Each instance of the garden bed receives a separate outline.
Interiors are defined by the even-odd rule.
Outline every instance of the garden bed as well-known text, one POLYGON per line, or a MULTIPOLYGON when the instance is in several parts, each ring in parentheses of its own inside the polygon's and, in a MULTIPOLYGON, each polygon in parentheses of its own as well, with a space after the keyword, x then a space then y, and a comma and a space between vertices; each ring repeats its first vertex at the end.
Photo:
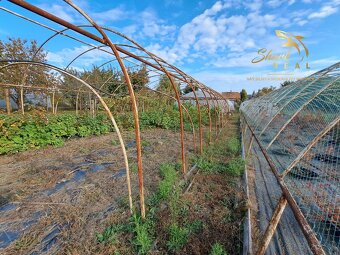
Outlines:
MULTIPOLYGON (((242 233, 241 228, 245 207, 240 181, 242 163, 239 159, 239 151, 234 148, 230 153, 228 146, 235 147, 237 140, 233 139, 235 145, 224 143, 230 138, 238 136, 238 121, 235 117, 220 134, 219 140, 223 142, 209 148, 203 157, 196 158, 193 153, 192 134, 186 132, 186 141, 187 155, 192 165, 196 162, 199 168, 189 191, 184 193, 187 186, 178 186, 181 175, 179 170, 180 148, 179 133, 171 130, 151 129, 142 131, 143 160, 147 205, 147 219, 143 222, 136 212, 133 217, 129 214, 124 166, 120 149, 114 133, 69 140, 61 147, 48 147, 0 157, 0 186, 1 196, 0 253, 7 254, 133 254, 139 253, 160 254, 223 254, 239 254, 242 246, 242 233), (167 184, 163 169, 176 174, 174 178, 167 184), (172 191, 159 197, 160 186, 162 183, 172 191), (146 251, 142 243, 147 242, 146 251)), ((138 186, 134 135, 132 131, 124 133, 132 174, 132 186, 134 202, 138 205, 138 186)))

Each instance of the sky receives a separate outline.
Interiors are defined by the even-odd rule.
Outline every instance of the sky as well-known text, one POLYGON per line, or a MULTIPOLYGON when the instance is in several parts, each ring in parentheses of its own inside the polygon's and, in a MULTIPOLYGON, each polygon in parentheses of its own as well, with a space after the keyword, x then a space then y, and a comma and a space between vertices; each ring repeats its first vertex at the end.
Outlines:
MULTIPOLYGON (((204 1, 167 0, 163 1, 138 1, 128 0, 106 1, 74 0, 74 2, 89 14, 99 25, 114 29, 125 34, 151 52, 156 54, 208 86, 218 91, 240 91, 243 87, 249 94, 263 87, 280 86, 284 79, 296 80, 340 61, 340 0, 303 0, 235 1, 231 0, 221 1, 208 0, 204 1), (267 55, 267 60, 256 62, 267 55)), ((41 43, 53 33, 0 10, 0 40, 6 41, 10 37, 21 37, 27 39, 34 39, 41 43)), ((89 47, 64 38, 57 38, 43 47, 48 53, 47 58, 48 62, 62 68, 79 53, 85 50, 89 47)), ((46 1, 34 0, 29 2, 61 18, 78 25, 88 24, 84 18, 62 1, 46 1)), ((87 69, 104 62, 108 55, 92 51, 73 63, 72 68, 87 69)), ((6 1, 0 1, 1 6, 46 24, 52 23, 6 1)), ((119 39, 113 38, 114 43, 119 39)))

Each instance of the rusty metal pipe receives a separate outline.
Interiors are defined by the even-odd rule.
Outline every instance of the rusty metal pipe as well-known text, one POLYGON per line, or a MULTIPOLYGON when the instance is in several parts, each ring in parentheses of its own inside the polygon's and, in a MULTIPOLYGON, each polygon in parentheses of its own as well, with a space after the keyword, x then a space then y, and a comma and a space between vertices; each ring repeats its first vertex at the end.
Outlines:
MULTIPOLYGON (((137 155, 138 175, 139 179, 140 206, 141 216, 144 220, 145 216, 145 209, 144 188, 144 184, 142 164, 141 145, 140 131, 138 111, 136 100, 133 87, 129 76, 126 68, 115 45, 111 41, 101 27, 98 26, 86 13, 73 3, 68 0, 63 0, 71 6, 87 19, 98 31, 103 37, 101 40, 104 44, 109 46, 112 50, 119 64, 124 75, 125 80, 127 85, 131 101, 133 114, 134 118, 135 132, 136 145, 137 155)), ((72 27, 79 29, 77 26, 72 27)))

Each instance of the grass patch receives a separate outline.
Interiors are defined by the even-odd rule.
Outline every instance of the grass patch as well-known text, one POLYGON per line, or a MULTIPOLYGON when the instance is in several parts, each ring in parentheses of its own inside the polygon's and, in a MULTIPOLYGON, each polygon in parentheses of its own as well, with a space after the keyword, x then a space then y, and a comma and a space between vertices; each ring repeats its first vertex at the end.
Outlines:
POLYGON ((224 249, 224 248, 221 244, 217 243, 215 243, 211 248, 211 250, 210 255, 228 255, 228 254, 224 249))

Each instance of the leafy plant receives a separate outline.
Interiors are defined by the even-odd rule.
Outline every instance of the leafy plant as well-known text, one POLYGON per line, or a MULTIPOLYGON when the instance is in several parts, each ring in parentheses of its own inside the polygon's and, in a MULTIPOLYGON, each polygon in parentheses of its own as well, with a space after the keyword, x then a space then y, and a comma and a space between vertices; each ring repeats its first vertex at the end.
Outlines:
POLYGON ((1 115, 0 132, 0 143, 3 145, 0 149, 0 154, 14 153, 26 150, 32 148, 39 148, 48 145, 60 146, 64 144, 64 140, 74 136, 78 136, 83 137, 91 135, 98 135, 106 133, 111 130, 111 125, 104 114, 99 113, 94 117, 88 115, 78 116, 68 113, 64 113, 57 115, 36 114, 36 112, 32 112, 31 114, 21 115, 15 115, 9 116, 5 115, 1 115))

